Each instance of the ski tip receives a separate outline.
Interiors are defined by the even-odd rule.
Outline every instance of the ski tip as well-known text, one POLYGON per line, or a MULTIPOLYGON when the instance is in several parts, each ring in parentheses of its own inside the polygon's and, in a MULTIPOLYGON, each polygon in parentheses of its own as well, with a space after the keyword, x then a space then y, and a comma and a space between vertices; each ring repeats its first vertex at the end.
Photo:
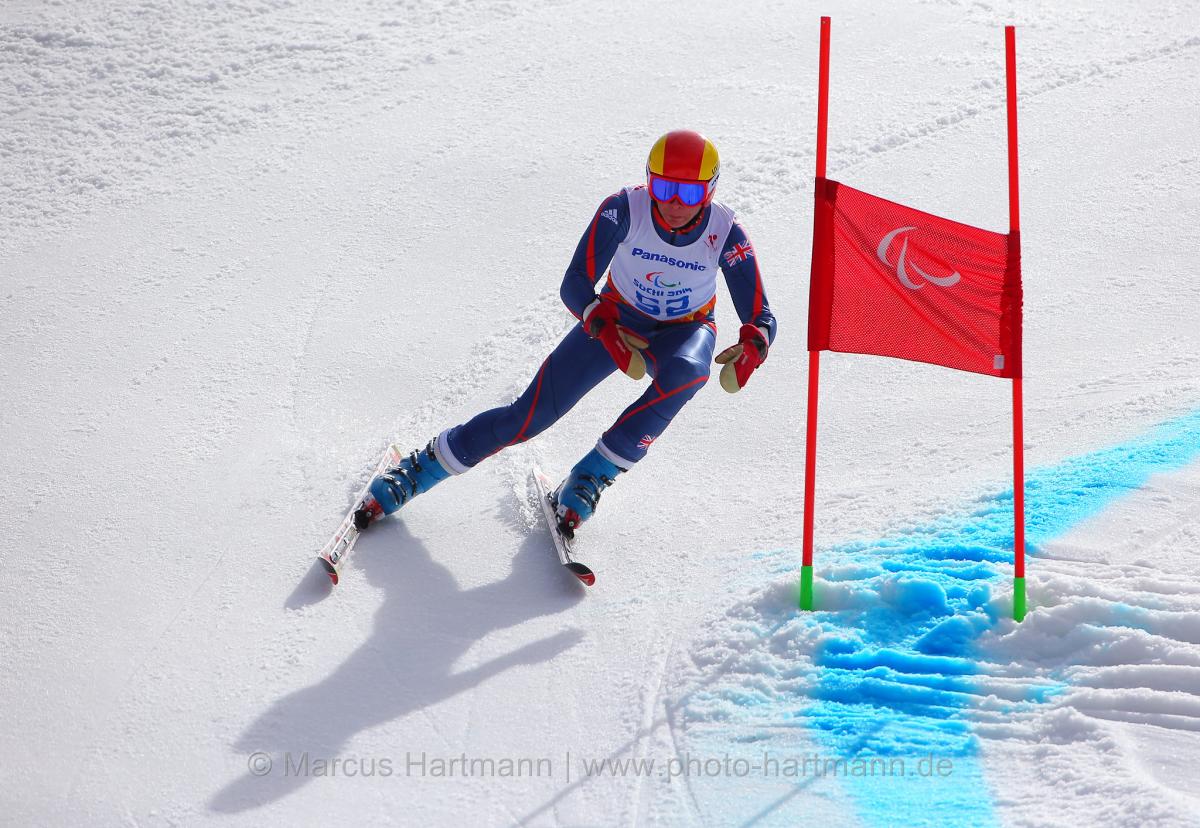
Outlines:
POLYGON ((592 586, 595 582, 595 575, 588 567, 583 564, 576 562, 570 562, 564 565, 570 571, 586 586, 592 586))

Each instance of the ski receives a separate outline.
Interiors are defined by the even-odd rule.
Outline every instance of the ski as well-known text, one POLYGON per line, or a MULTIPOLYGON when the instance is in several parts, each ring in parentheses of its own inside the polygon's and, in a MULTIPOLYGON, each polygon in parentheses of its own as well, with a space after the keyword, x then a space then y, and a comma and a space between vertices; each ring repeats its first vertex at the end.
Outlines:
POLYGON ((540 504, 561 563, 585 585, 590 586, 595 583, 595 576, 592 570, 585 565, 575 560, 573 556, 573 540, 568 538, 559 530, 556 512, 557 504, 554 498, 554 485, 536 464, 531 471, 540 504))
POLYGON ((398 444, 391 444, 378 464, 374 473, 359 493, 337 531, 316 557, 322 564, 334 585, 338 584, 341 569, 352 550, 360 534, 355 524, 354 515, 365 497, 371 481, 384 471, 399 464, 402 458, 402 450, 398 444))

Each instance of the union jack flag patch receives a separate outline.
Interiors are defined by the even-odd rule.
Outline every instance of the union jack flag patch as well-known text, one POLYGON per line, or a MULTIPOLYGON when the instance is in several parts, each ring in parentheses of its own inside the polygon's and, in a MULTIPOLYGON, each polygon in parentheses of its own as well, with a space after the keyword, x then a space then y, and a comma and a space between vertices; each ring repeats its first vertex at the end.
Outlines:
POLYGON ((736 242, 732 246, 724 255, 726 262, 731 266, 755 256, 751 243, 747 242, 736 242))

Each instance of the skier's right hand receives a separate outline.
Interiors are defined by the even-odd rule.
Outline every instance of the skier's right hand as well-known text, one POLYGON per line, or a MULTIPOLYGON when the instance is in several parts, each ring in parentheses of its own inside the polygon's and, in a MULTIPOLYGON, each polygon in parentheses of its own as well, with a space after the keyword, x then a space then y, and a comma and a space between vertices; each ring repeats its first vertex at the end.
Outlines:
POLYGON ((619 369, 635 380, 640 380, 646 375, 646 361, 640 351, 648 347, 649 341, 620 324, 620 313, 616 301, 602 295, 585 308, 582 317, 582 324, 585 332, 590 336, 600 341, 619 369))

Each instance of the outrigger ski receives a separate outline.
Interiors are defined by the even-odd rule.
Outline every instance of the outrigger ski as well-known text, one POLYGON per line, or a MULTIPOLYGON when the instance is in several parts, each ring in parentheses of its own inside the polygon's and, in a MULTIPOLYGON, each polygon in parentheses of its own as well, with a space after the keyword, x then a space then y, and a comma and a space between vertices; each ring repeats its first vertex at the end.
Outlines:
POLYGON ((585 585, 590 586, 595 583, 595 575, 591 569, 573 558, 573 540, 562 533, 559 528, 556 512, 557 504, 554 498, 554 485, 536 464, 532 470, 533 480, 538 493, 538 498, 561 563, 585 585))

